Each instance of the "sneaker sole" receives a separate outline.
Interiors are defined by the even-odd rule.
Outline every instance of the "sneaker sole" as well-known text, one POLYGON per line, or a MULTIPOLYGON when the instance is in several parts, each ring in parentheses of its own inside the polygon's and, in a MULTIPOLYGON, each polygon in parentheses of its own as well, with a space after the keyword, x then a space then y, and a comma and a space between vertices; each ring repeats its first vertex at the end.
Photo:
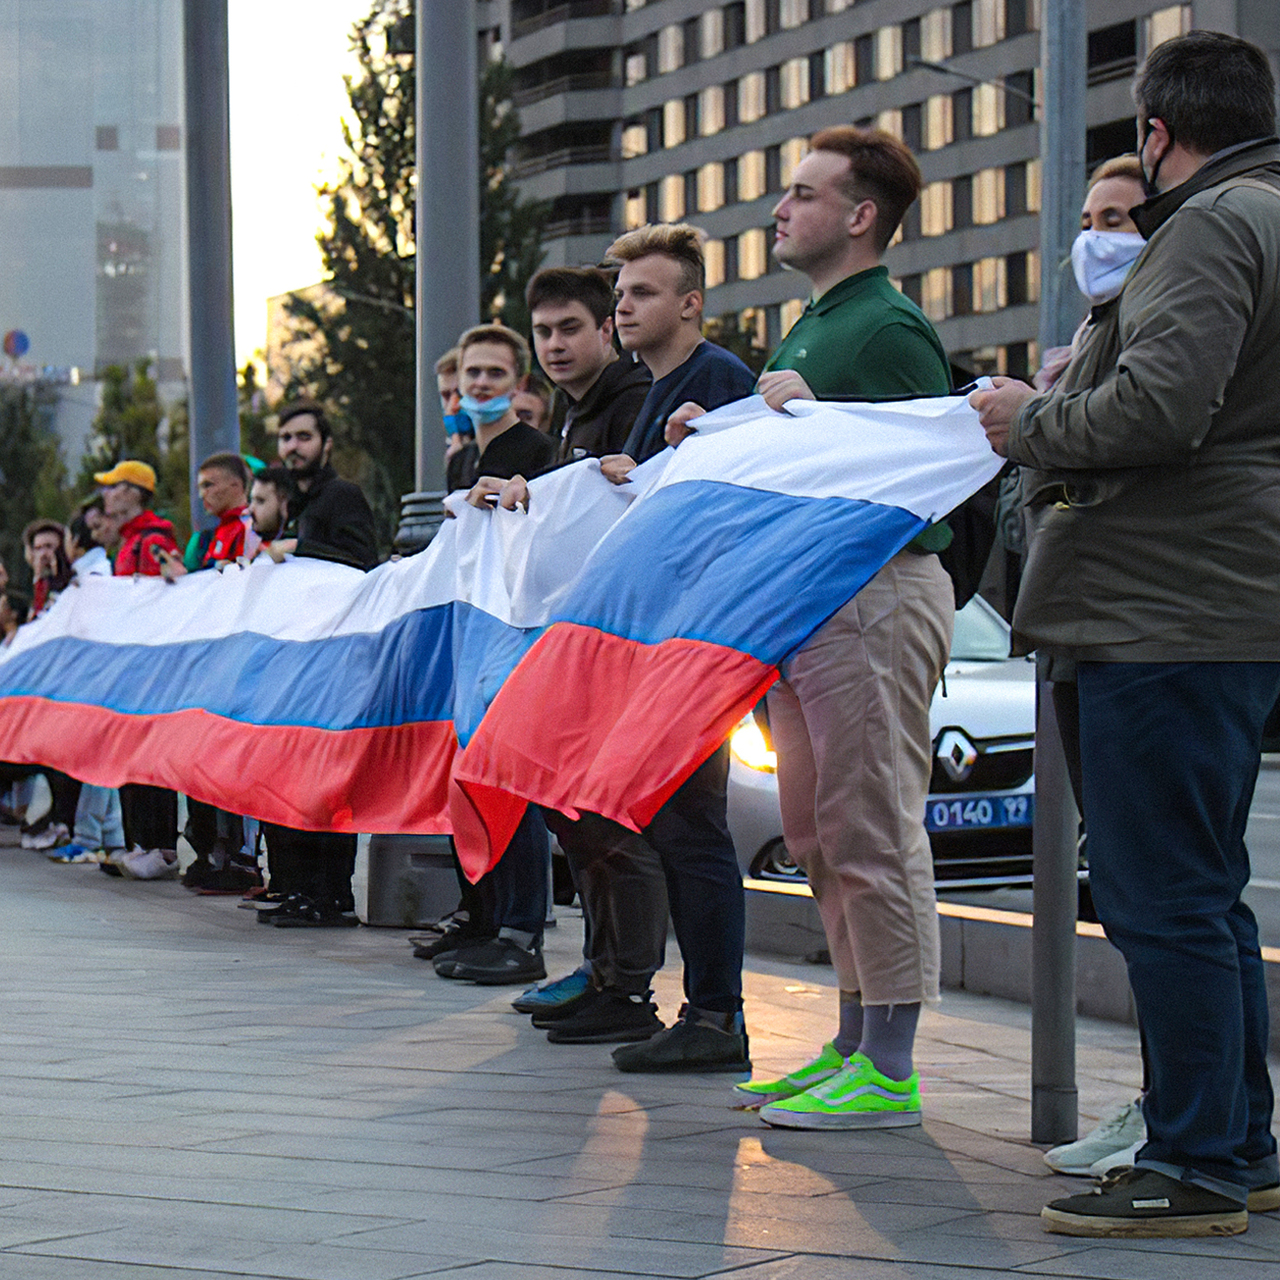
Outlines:
POLYGON ((649 1040, 659 1032, 665 1029, 661 1023, 651 1028, 612 1029, 589 1032, 562 1034, 554 1027, 548 1030, 547 1041, 553 1044, 611 1044, 636 1043, 649 1040))
POLYGON ((478 986, 504 986, 522 984, 545 977, 545 970, 541 975, 529 971, 514 973, 498 973, 479 970, 471 970, 466 966, 459 965, 449 976, 456 979, 470 982, 478 986))
POLYGON ((1246 1210, 1231 1213, 1190 1215, 1140 1219, 1105 1217, 1066 1213, 1047 1206, 1041 1210, 1041 1222, 1045 1231, 1077 1237, 1142 1239, 1215 1237, 1236 1235, 1247 1231, 1248 1217, 1246 1210))
POLYGON ((827 1076, 813 1081, 802 1089, 789 1089, 766 1092, 753 1092, 741 1086, 734 1086, 733 1094, 740 1109, 758 1110, 763 1107, 789 1100, 831 1076, 827 1076))
POLYGON ((666 1063, 651 1063, 639 1065, 626 1065, 615 1061, 615 1066, 619 1071, 630 1074, 726 1074, 749 1075, 752 1069, 751 1062, 697 1063, 684 1062, 666 1063))
POLYGON ((769 1116, 761 1109, 760 1116, 763 1121, 773 1127, 815 1130, 848 1130, 902 1128, 919 1126, 922 1122, 922 1112, 875 1112, 851 1114, 832 1114, 779 1111, 769 1116))
POLYGON ((1276 1186, 1250 1191, 1248 1195, 1247 1210, 1255 1213, 1270 1212, 1280 1208, 1280 1186, 1276 1186))

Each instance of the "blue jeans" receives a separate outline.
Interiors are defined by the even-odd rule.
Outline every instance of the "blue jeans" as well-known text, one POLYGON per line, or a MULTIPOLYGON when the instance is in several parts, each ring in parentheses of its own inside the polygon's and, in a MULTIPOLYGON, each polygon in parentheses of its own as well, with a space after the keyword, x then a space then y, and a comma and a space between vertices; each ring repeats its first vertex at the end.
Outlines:
POLYGON ((73 837, 78 844, 90 849, 120 849, 125 845, 121 805, 117 789, 84 784, 81 789, 76 811, 73 837))
POLYGON ((1108 937, 1124 956, 1150 1056, 1151 1084, 1144 1102, 1148 1139, 1136 1161, 1242 1199, 1248 1187, 1276 1180, 1276 1144, 1270 1132, 1274 1098, 1266 1064, 1269 1027, 1264 975, 1255 916, 1239 898, 1251 874, 1244 834, 1257 776, 1263 724, 1280 691, 1280 663, 1110 663, 1082 662, 1079 667, 1080 736, 1092 895, 1108 937))

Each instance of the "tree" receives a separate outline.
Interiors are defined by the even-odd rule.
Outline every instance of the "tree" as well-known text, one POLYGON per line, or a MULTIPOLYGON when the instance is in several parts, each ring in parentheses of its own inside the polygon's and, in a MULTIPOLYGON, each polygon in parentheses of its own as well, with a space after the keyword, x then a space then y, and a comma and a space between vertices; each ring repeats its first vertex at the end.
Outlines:
POLYGON ((157 483, 154 506, 158 513, 173 521, 183 540, 190 533, 189 448, 188 414, 184 401, 167 412, 158 397, 155 382, 150 375, 150 360, 145 356, 130 370, 118 365, 108 366, 101 375, 103 385, 101 407, 93 425, 93 437, 81 464, 77 489, 90 492, 94 487, 94 474, 109 470, 120 460, 133 459, 147 463, 156 471, 157 483))
POLYGON ((238 378, 238 405, 241 440, 240 447, 242 453, 256 457, 269 464, 276 460, 275 440, 266 428, 267 407, 264 394, 257 381, 258 375, 256 365, 251 361, 246 363, 238 378))
POLYGON ((53 424, 56 396, 54 388, 38 383, 31 385, 0 385, 0 561, 7 567, 16 587, 30 587, 30 573, 23 557, 22 530, 35 517, 65 519, 69 506, 64 469, 53 424))
MULTIPOLYGON (((292 295, 287 309, 294 322, 295 363, 285 393, 307 393, 323 401, 333 414, 337 465, 365 487, 386 546, 398 521, 400 495, 413 487, 415 371, 414 303, 415 107, 414 57, 405 44, 413 13, 409 0, 375 0, 369 15, 353 26, 352 43, 361 71, 346 81, 354 119, 342 127, 347 151, 335 181, 320 191, 329 224, 319 238, 326 279, 321 295, 292 295)), ((519 120, 510 101, 511 71, 500 61, 485 69, 481 85, 481 249, 482 313, 525 328, 524 285, 541 260, 540 238, 547 207, 522 200, 507 179, 507 156, 519 134, 519 120)))

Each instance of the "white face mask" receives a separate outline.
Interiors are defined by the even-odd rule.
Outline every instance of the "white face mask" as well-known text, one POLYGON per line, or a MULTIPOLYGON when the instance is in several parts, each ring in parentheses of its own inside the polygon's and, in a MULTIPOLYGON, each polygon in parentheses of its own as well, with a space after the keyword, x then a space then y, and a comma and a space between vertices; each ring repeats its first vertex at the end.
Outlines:
POLYGON ((1096 306, 1118 296, 1135 261, 1145 244, 1143 237, 1137 233, 1107 231, 1083 230, 1075 240, 1072 250, 1072 260, 1076 281, 1081 292, 1096 306))

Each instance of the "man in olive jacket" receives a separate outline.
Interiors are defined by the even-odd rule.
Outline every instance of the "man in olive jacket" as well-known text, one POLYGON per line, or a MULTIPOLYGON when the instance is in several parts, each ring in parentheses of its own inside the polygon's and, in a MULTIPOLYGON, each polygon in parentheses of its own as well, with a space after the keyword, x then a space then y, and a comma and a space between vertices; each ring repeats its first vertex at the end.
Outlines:
POLYGON ((1136 80, 1139 153, 1153 196, 1133 214, 1148 243, 1128 279, 1112 318, 1087 340, 1055 388, 1043 396, 1007 379, 971 398, 997 451, 1038 472, 1030 496, 1033 536, 1013 626, 1029 646, 1078 660, 1084 797, 1094 900, 1109 938, 1123 952, 1150 1055, 1152 1082, 1144 1103, 1148 1139, 1131 1170, 1097 1192, 1053 1202, 1041 1214, 1046 1229, 1085 1236, 1231 1234, 1246 1229, 1248 1209, 1280 1208, 1280 1174, 1271 1127, 1273 1096, 1267 1072, 1268 1011, 1256 921, 1240 896, 1250 876, 1244 833, 1259 765, 1261 728, 1280 691, 1280 148, 1275 132, 1274 82, 1264 53, 1236 37, 1196 31, 1154 49, 1136 80))

